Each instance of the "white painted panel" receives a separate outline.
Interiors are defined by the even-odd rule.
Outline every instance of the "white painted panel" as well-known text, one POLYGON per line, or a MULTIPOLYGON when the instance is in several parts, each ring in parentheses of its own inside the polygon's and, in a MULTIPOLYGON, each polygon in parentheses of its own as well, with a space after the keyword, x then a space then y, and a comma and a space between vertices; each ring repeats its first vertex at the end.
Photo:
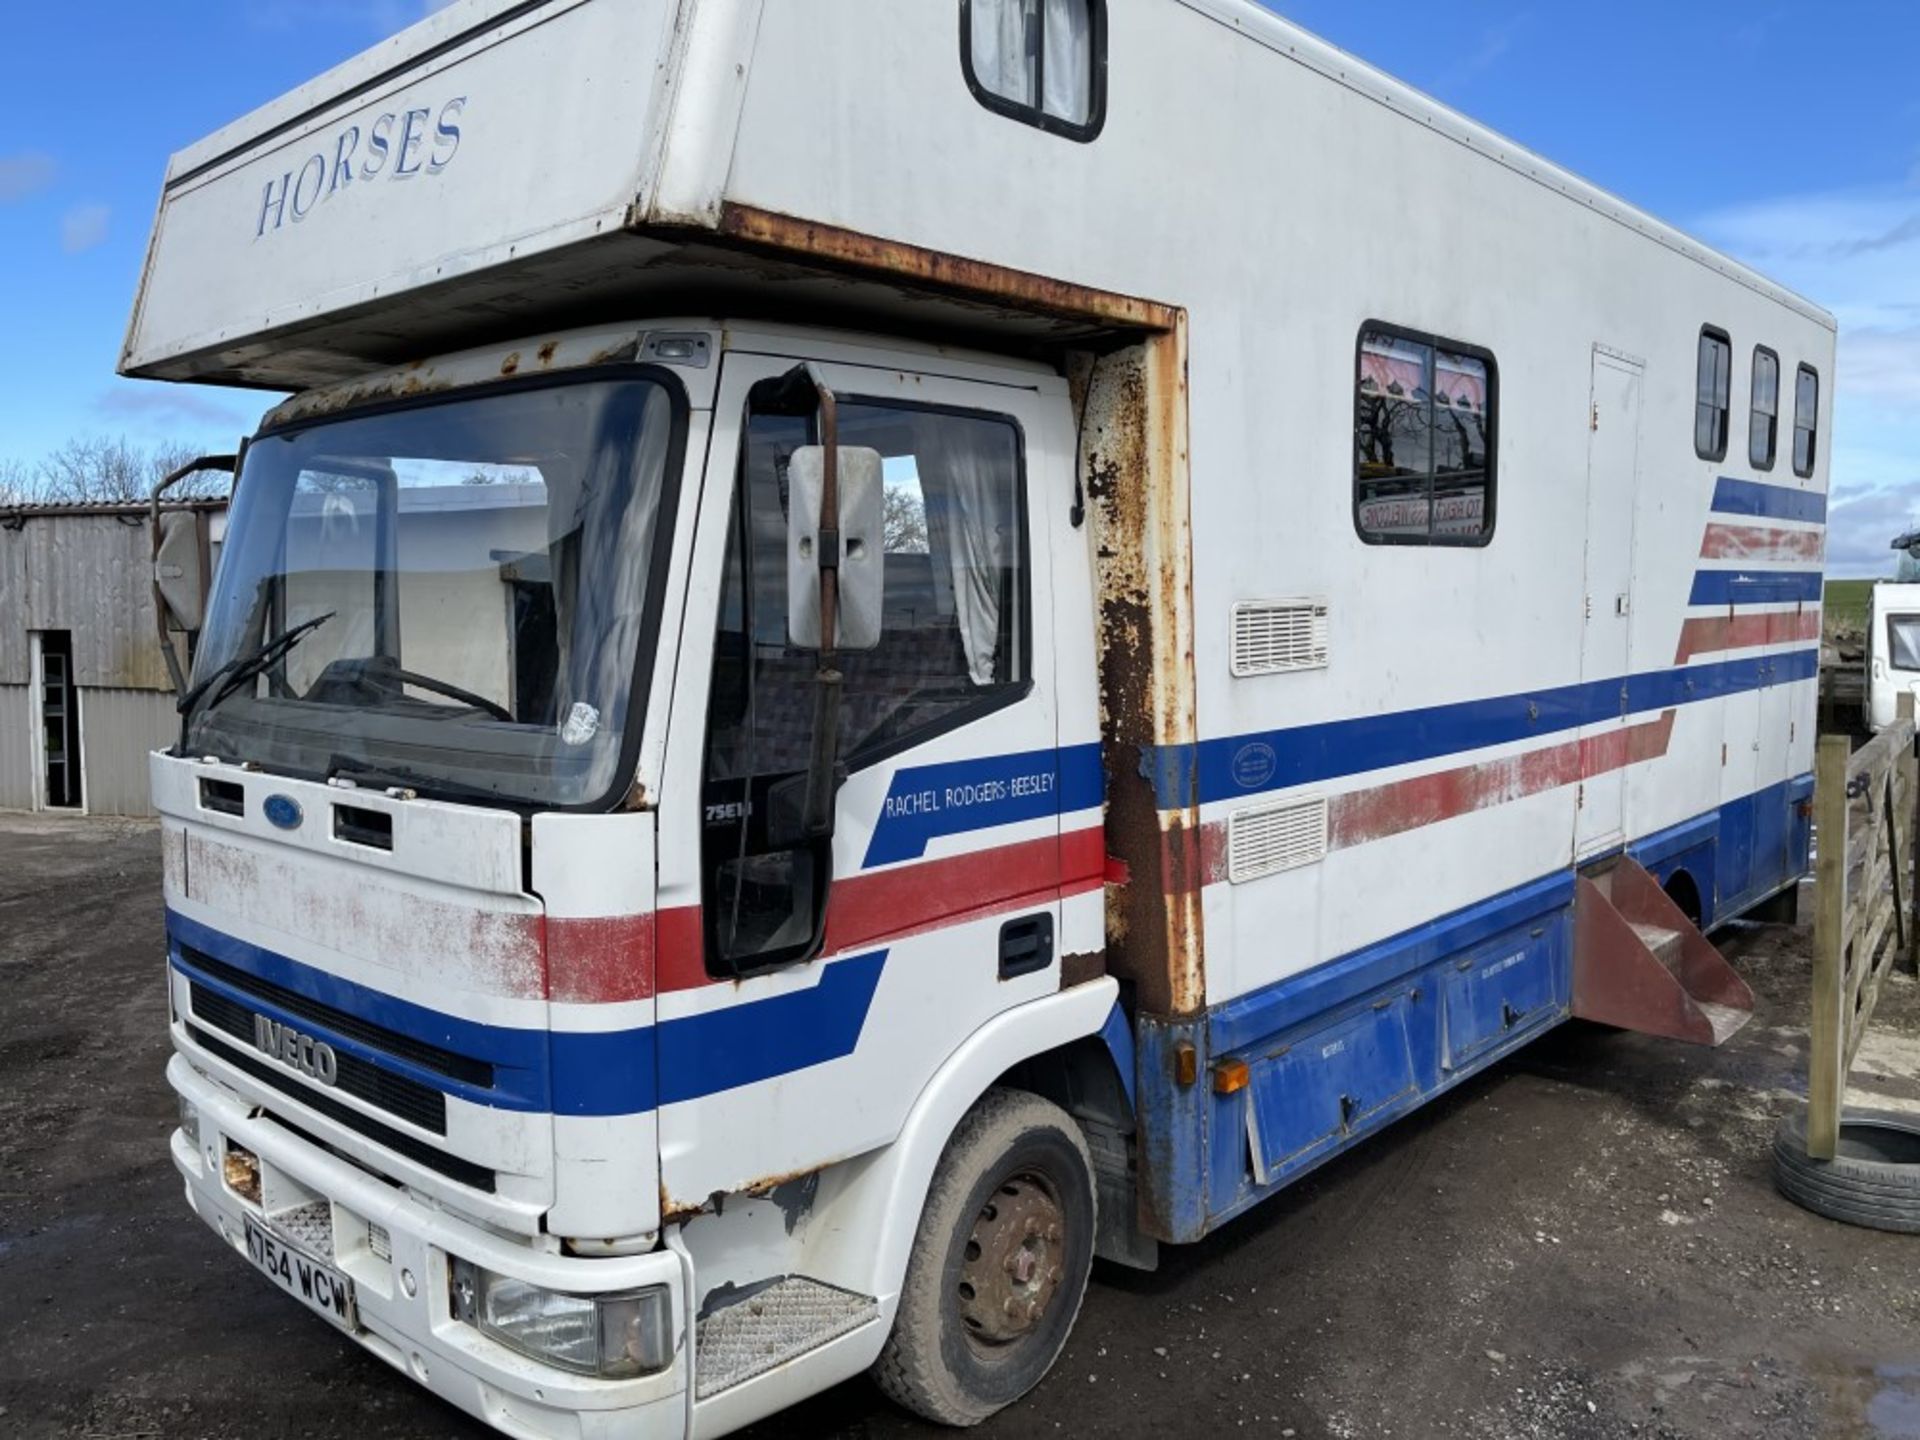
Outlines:
POLYGON ((438 47, 409 36, 401 56, 384 68, 363 57, 282 101, 280 122, 241 122, 225 150, 217 136, 176 161, 165 192, 123 364, 128 370, 518 258, 617 228, 641 188, 643 147, 669 8, 666 0, 555 1, 501 25, 486 18, 498 5, 467 4, 439 26, 452 32, 438 47))

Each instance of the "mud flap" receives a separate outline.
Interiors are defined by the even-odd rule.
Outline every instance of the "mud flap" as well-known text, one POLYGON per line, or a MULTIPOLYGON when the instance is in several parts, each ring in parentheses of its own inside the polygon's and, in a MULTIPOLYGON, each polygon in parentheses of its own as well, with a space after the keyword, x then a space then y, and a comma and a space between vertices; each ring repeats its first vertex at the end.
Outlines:
POLYGON ((1753 996, 1748 986, 1642 866, 1623 856, 1603 870, 1577 878, 1572 1009, 1574 1016, 1629 1030, 1705 1045, 1720 1045, 1752 1018, 1753 996))

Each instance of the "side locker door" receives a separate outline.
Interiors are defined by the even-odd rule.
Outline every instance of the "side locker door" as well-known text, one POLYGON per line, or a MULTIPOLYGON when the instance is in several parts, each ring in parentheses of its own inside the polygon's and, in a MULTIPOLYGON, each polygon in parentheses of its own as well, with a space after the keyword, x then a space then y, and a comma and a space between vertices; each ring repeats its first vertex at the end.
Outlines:
POLYGON ((1585 618, 1582 635, 1581 678, 1590 691, 1613 708, 1585 730, 1584 737, 1599 742, 1582 748, 1595 756, 1582 783, 1575 839, 1576 859, 1620 845, 1624 837, 1625 771, 1611 753, 1615 745, 1624 746, 1625 700, 1604 687, 1616 684, 1622 692, 1629 674, 1635 516, 1639 478, 1639 427, 1644 373, 1640 362, 1597 344, 1593 349, 1586 507, 1585 618))
POLYGON ((1022 386, 812 359, 838 399, 839 445, 879 450, 885 479, 884 596, 878 645, 840 653, 842 769, 830 850, 795 839, 790 820, 811 752, 817 652, 789 644, 786 518, 789 464, 796 448, 817 443, 817 422, 802 386, 782 383, 800 357, 733 352, 725 357, 705 479, 661 809, 658 1092, 663 1202, 668 1213, 859 1154, 891 1142, 928 1079, 972 1033, 1000 1012, 1060 988, 1062 888, 1098 892, 1100 868, 1098 747, 1090 742, 1063 764, 1058 739, 1050 552, 1070 504, 1073 460, 1064 383, 1040 374, 1022 386), (1097 837, 1068 876, 1061 844, 1063 810, 1097 837))

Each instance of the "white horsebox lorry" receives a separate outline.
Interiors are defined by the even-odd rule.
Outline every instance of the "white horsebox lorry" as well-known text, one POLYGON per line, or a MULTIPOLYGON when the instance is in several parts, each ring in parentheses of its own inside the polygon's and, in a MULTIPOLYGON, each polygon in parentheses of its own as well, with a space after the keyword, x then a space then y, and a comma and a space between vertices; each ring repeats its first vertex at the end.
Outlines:
POLYGON ((1834 324, 1820 309, 1242 0, 464 0, 174 157, 121 366, 130 375, 291 391, 241 449, 230 530, 203 606, 194 557, 160 526, 157 586, 194 652, 178 744, 151 761, 164 842, 177 1162, 194 1211, 281 1287, 433 1392, 514 1436, 717 1435, 863 1371, 923 1416, 969 1424, 1028 1391, 1061 1352, 1097 1256, 1150 1266, 1570 1016, 1711 1044, 1745 1019, 1752 997, 1701 930, 1791 895, 1806 864, 1834 324))

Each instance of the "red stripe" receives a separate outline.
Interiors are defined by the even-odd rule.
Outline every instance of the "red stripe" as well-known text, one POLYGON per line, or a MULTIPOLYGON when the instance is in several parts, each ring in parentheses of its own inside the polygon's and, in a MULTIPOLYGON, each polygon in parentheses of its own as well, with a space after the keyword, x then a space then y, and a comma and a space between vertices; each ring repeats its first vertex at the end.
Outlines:
MULTIPOLYGON (((1555 789, 1663 756, 1668 748, 1676 712, 1666 711, 1653 720, 1588 738, 1569 741, 1521 754, 1349 792, 1329 799, 1329 852, 1364 844, 1555 789)), ((1202 826, 1197 884, 1221 883, 1227 879, 1227 824, 1222 819, 1202 826)))
POLYGON ((646 999, 654 995, 655 916, 647 914, 596 918, 548 917, 545 926, 548 984, 550 1000, 574 1003, 608 1003, 646 999))
POLYGON ((1819 609, 1804 609, 1769 613, 1747 613, 1690 618, 1684 622, 1675 664, 1684 664, 1695 655, 1782 643, 1817 639, 1821 632, 1821 617, 1819 609))
MULTIPOLYGON (((949 925, 1100 889, 1105 883, 1106 859, 1104 829, 1095 827, 838 880, 831 888, 824 954, 833 955, 884 941, 893 941, 949 925)), ((704 935, 698 906, 662 911, 659 917, 659 988, 663 993, 715 984, 704 964, 704 935)))
POLYGON ((1822 558, 1824 535, 1820 530, 1784 530, 1770 527, 1712 523, 1707 526, 1700 553, 1700 558, 1753 560, 1818 561, 1822 558))

